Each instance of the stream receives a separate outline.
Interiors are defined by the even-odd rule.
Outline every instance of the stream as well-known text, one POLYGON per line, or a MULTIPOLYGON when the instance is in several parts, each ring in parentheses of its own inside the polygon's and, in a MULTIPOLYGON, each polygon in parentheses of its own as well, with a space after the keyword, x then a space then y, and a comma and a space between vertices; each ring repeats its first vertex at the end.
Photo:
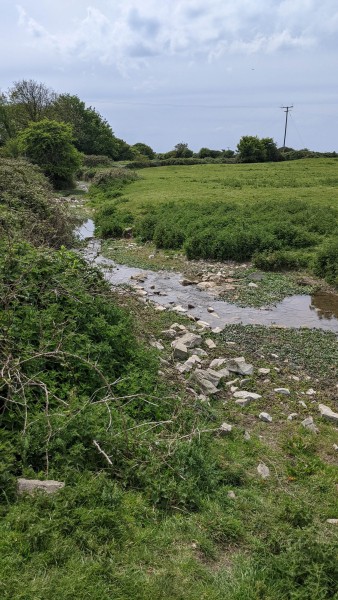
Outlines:
POLYGON ((154 271, 147 269, 134 268, 118 264, 113 261, 102 256, 100 241, 93 238, 94 230, 94 224, 92 220, 88 220, 75 231, 80 240, 88 240, 87 247, 81 252, 88 263, 98 265, 103 272, 105 277, 113 286, 138 284, 145 298, 169 309, 188 314, 208 323, 213 327, 222 327, 227 324, 233 324, 275 326, 294 328, 316 328, 334 332, 338 334, 338 295, 324 292, 320 292, 313 295, 295 295, 287 297, 274 306, 262 308, 240 307, 214 297, 211 291, 201 291, 194 285, 184 286, 179 282, 183 279, 181 274, 165 271, 154 271), (130 277, 141 274, 145 276, 141 285, 130 277))

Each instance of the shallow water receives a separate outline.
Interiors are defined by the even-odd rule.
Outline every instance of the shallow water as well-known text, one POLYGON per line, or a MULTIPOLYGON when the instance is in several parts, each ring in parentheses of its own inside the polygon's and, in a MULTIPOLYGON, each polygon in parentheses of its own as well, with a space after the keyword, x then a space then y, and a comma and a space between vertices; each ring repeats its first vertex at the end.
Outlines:
MULTIPOLYGON (((214 297, 212 292, 200 291, 195 285, 187 286, 182 286, 180 282, 182 278, 181 274, 164 271, 153 271, 120 265, 109 259, 104 258, 100 253, 101 247, 99 240, 90 239, 83 253, 87 261, 101 267, 107 280, 113 285, 130 284, 140 285, 147 293, 146 298, 171 310, 176 305, 180 306, 192 315, 208 323, 213 327, 222 326, 235 323, 298 328, 306 327, 327 330, 338 333, 338 295, 320 292, 312 296, 306 295, 294 295, 286 298, 275 306, 262 309, 248 307, 243 308, 214 297), (146 276, 145 281, 140 284, 130 278, 137 274, 142 274, 146 276), (215 313, 208 311, 211 306, 215 313)), ((94 229, 88 224, 83 231, 84 239, 93 235, 86 235, 86 231, 93 234, 94 229)))

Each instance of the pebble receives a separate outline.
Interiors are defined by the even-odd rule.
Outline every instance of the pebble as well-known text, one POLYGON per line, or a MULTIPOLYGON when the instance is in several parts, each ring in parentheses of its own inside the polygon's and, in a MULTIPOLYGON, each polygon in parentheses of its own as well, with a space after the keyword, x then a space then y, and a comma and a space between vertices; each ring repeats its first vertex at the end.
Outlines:
POLYGON ((288 421, 292 421, 294 418, 298 416, 298 414, 296 413, 291 413, 287 418, 288 421))
POLYGON ((269 469, 264 463, 260 463, 257 468, 257 471, 260 476, 264 479, 267 479, 270 475, 270 471, 269 469))
POLYGON ((272 418, 271 415, 268 414, 270 413, 262 412, 259 414, 259 418, 261 421, 270 423, 272 422, 272 418))
POLYGON ((317 393, 313 388, 309 388, 305 393, 310 396, 315 395, 317 393))
POLYGON ((215 349, 216 347, 216 345, 214 341, 210 339, 206 339, 205 342, 206 346, 210 349, 215 349))
POLYGON ((283 394, 286 395, 290 395, 290 390, 287 388, 276 388, 273 390, 277 393, 283 394))
POLYGON ((304 428, 308 429, 313 432, 316 433, 318 432, 318 428, 315 425, 312 417, 307 417, 309 418, 304 419, 301 423, 304 428))
POLYGON ((270 373, 270 369, 268 368, 259 368, 258 371, 259 374, 266 375, 270 373))
POLYGON ((232 425, 228 424, 224 422, 225 423, 222 423, 219 429, 220 434, 223 435, 227 435, 231 433, 232 431, 232 425))
POLYGON ((302 400, 301 399, 298 403, 299 405, 306 409, 307 407, 306 403, 302 400))
POLYGON ((249 441, 251 438, 250 433, 247 431, 245 431, 244 436, 245 441, 249 441))
POLYGON ((236 499, 236 495, 233 491, 229 491, 228 494, 227 493, 229 499, 236 499))

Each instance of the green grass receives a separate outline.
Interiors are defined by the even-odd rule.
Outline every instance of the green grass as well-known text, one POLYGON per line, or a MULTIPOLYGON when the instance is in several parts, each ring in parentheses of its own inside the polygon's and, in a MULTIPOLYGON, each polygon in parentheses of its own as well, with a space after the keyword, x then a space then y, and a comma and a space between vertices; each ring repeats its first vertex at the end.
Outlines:
POLYGON ((170 340, 164 339, 162 354, 148 345, 175 321, 192 325, 184 316, 157 312, 151 305, 138 302, 130 292, 112 293, 98 271, 87 266, 75 253, 60 245, 70 230, 66 222, 59 223, 59 236, 47 237, 58 214, 45 181, 36 170, 16 161, 3 165, 0 232, 0 572, 0 596, 5 600, 170 600, 325 600, 338 598, 338 529, 326 520, 338 517, 337 472, 334 466, 337 435, 334 425, 320 420, 318 408, 305 393, 310 386, 317 390, 315 398, 335 408, 337 347, 335 335, 318 331, 293 331, 259 327, 228 326, 220 336, 214 336, 217 346, 208 357, 243 355, 257 367, 271 368, 267 379, 256 372, 245 382, 245 389, 259 392, 263 398, 242 410, 234 403, 229 389, 225 384, 218 395, 206 402, 195 394, 193 381, 179 376, 171 357, 170 340), (15 479, 22 477, 63 480, 66 486, 56 495, 17 496, 15 479), (319 429, 318 435, 305 430, 299 421, 312 414, 319 429), (256 474, 259 461, 269 466, 271 477, 264 481, 256 474), (233 424, 233 432, 228 437, 219 436, 219 426, 224 420, 233 424), (273 424, 262 423, 257 416, 262 409, 273 414, 273 424), (279 397, 272 391, 276 387, 291 387, 291 396, 279 397), (298 412, 297 420, 287 421, 288 412, 298 412), (42 235, 34 240, 31 225, 42 235), (15 220, 8 217, 14 206, 15 220), (308 407, 298 405, 305 398, 308 407), (251 439, 243 437, 250 430, 251 439))
POLYGON ((143 169, 139 180, 124 188, 114 182, 103 191, 101 186, 93 186, 91 191, 92 203, 96 210, 97 234, 102 237, 120 237, 126 227, 133 227, 134 233, 144 241, 153 241, 158 248, 171 249, 184 249, 189 259, 237 260, 254 260, 261 269, 273 270, 315 268, 316 272, 322 272, 333 285, 338 281, 338 261, 335 243, 338 219, 337 182, 336 172, 338 163, 336 159, 304 160, 299 161, 249 165, 202 165, 143 169))

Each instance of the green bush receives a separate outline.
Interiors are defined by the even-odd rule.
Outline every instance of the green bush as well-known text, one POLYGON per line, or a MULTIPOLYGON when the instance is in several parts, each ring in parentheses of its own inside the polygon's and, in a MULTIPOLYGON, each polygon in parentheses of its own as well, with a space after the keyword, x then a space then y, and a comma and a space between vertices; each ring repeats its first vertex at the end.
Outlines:
POLYGON ((303 253, 293 251, 281 250, 277 250, 272 252, 268 251, 257 253, 253 256, 253 261, 255 266, 263 270, 270 271, 295 270, 299 270, 308 266, 310 260, 310 256, 303 253))
POLYGON ((315 274, 326 279, 330 283, 338 287, 338 242, 337 238, 331 238, 319 249, 314 259, 313 267, 315 274))

